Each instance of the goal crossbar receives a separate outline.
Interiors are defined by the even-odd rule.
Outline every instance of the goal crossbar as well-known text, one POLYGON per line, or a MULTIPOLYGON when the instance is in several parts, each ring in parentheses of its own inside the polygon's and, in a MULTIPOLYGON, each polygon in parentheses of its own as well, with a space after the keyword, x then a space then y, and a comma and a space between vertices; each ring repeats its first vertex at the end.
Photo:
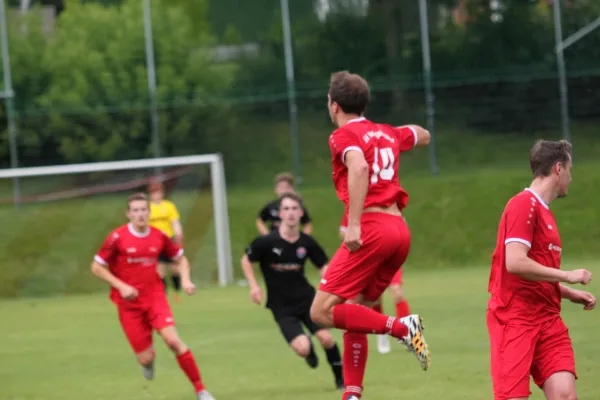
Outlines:
POLYGON ((190 165, 209 164, 211 172, 212 194, 217 249, 218 275, 219 285, 225 286, 233 282, 233 273, 229 224, 226 189, 224 166, 221 154, 200 155, 119 161, 49 166, 16 168, 0 169, 0 179, 13 178, 33 177, 98 172, 181 166, 190 165))
POLYGON ((200 164, 208 164, 219 163, 221 159, 220 155, 216 154, 209 154, 207 155, 199 155, 150 159, 127 160, 121 161, 74 164, 52 166, 30 167, 0 169, 0 179, 44 176, 53 175, 60 175, 82 173, 100 172, 120 170, 142 169, 147 168, 178 166, 200 164))

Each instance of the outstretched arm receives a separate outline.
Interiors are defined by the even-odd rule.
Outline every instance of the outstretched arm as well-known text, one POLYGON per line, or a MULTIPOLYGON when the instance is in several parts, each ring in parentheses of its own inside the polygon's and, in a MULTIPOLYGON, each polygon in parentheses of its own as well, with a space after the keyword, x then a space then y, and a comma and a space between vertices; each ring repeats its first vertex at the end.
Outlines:
POLYGON ((429 145, 431 139, 431 135, 429 131, 418 125, 405 125, 398 128, 409 128, 414 132, 415 136, 415 142, 414 147, 421 147, 429 145))

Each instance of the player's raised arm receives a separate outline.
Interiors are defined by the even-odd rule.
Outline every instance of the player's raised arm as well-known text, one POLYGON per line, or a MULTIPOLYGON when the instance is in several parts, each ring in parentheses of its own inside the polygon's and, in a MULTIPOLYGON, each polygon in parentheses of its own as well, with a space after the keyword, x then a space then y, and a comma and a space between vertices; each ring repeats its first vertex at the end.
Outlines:
POLYGON ((362 151, 351 149, 345 153, 344 160, 348 170, 348 192, 349 196, 348 215, 348 229, 345 236, 345 241, 346 245, 350 251, 355 251, 361 246, 360 233, 360 222, 369 182, 368 180, 369 168, 362 151))
POLYGON ((405 125, 397 128, 402 129, 407 128, 411 130, 414 136, 413 143, 413 147, 419 147, 428 146, 430 142, 431 138, 430 132, 424 128, 418 125, 405 125))

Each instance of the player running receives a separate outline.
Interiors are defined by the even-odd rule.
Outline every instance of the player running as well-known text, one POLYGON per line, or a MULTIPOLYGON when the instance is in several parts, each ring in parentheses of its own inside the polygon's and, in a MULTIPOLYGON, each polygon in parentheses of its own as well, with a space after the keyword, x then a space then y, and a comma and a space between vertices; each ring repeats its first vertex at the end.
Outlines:
POLYGON ((153 379, 155 352, 153 346, 153 328, 157 331, 167 345, 175 354, 180 367, 193 385, 199 400, 214 400, 214 398, 204 387, 197 364, 190 350, 179 337, 175 325, 174 319, 168 303, 162 282, 157 272, 158 255, 165 254, 173 261, 180 274, 183 291, 190 295, 197 289, 190 279, 189 263, 181 248, 170 240, 163 232, 148 225, 150 211, 148 199, 144 193, 131 195, 128 201, 127 216, 130 222, 112 231, 95 257, 91 269, 93 274, 111 286, 110 297, 117 307, 120 323, 147 380, 153 379))
MULTIPOLYGON (((271 201, 264 206, 259 213, 258 217, 255 222, 258 232, 263 235, 269 234, 271 232, 277 230, 281 222, 278 208, 280 196, 285 193, 295 193, 294 182, 294 176, 289 173, 281 173, 276 175, 274 180, 275 184, 274 189, 277 199, 271 201)), ((308 212, 305 207, 303 210, 303 215, 300 221, 304 233, 309 235, 312 234, 312 222, 308 212)))
POLYGON ((260 305, 264 295, 256 280, 252 267, 252 262, 258 262, 267 288, 267 307, 271 309, 273 316, 290 347, 301 357, 303 357, 311 368, 317 368, 318 359, 309 337, 304 333, 303 324, 311 334, 315 335, 323 347, 335 377, 336 388, 344 389, 340 352, 329 331, 313 322, 310 317, 310 307, 315 295, 315 290, 309 283, 304 274, 304 266, 307 258, 322 271, 326 268, 327 258, 321 246, 310 236, 300 231, 300 221, 303 213, 302 200, 296 193, 285 193, 280 198, 278 206, 281 223, 278 229, 267 235, 256 238, 248 248, 241 260, 242 269, 250 285, 252 302, 260 305))
MULTIPOLYGON (((389 285, 389 290, 395 305, 396 313, 396 318, 402 318, 410 315, 410 309, 407 301, 404 297, 403 280, 403 269, 399 268, 389 285)), ((388 335, 382 334, 377 336, 377 342, 378 352, 381 354, 386 354, 391 351, 391 347, 388 335)), ((347 214, 344 213, 339 229, 341 239, 344 240, 344 234, 347 229, 347 214)), ((374 302, 371 307, 374 311, 383 314, 383 297, 381 297, 374 302)))
POLYGON ((532 148, 530 154, 530 166, 534 178, 531 186, 508 201, 499 223, 496 248, 493 254, 488 291, 492 294, 488 304, 487 319, 491 353, 491 371, 495 400, 526 400, 530 395, 530 374, 549 400, 560 399, 577 399, 575 385, 576 373, 572 344, 566 327, 560 316, 562 298, 584 305, 584 310, 592 310, 596 305, 596 298, 589 293, 568 287, 558 282, 589 284, 592 274, 584 269, 569 271, 560 271, 562 246, 556 222, 548 205, 555 199, 566 196, 571 179, 571 144, 565 141, 551 141, 539 140, 532 148))
POLYGON ((394 275, 407 258, 410 246, 410 234, 401 213, 408 200, 408 194, 401 187, 397 175, 400 153, 429 143, 430 133, 418 126, 394 127, 369 121, 362 116, 370 100, 370 92, 367 82, 360 76, 343 71, 332 74, 328 96, 328 109, 333 123, 338 127, 328 139, 332 155, 333 179, 338 197, 345 205, 348 216, 348 226, 343 243, 331 260, 322 280, 311 309, 312 319, 321 325, 345 330, 343 363, 345 387, 344 400, 356 400, 361 397, 368 350, 367 334, 389 334, 403 342, 416 356, 425 371, 429 366, 429 351, 422 333, 422 325, 418 314, 399 319, 383 315, 363 305, 368 305, 379 298, 390 283, 394 275))

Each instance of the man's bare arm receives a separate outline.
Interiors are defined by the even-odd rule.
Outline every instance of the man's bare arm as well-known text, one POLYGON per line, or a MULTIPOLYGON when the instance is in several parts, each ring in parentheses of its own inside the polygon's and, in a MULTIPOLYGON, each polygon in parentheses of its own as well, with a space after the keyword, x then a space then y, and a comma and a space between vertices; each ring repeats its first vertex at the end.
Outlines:
POLYGON ((257 218, 256 222, 256 226, 258 231, 261 235, 265 235, 269 233, 269 231, 266 225, 262 219, 258 218, 257 218))
POLYGON ((241 259, 241 265, 243 272, 250 287, 253 288, 259 287, 259 286, 254 273, 251 261, 249 259, 247 254, 244 254, 241 259))
POLYGON ((304 224, 303 228, 303 232, 308 235, 312 235, 313 227, 311 222, 307 222, 309 223, 304 224))
POLYGON ((177 243, 181 245, 181 243, 183 240, 183 229, 180 220, 172 220, 171 224, 177 243))
POLYGON ((98 261, 94 260, 91 266, 91 272, 97 277, 107 283, 112 287, 120 291, 124 289, 128 285, 124 282, 115 276, 107 267, 103 265, 98 261))
POLYGON ((362 152, 354 150, 349 150, 345 156, 345 161, 348 171, 348 186, 349 198, 348 221, 348 226, 355 225, 360 225, 360 222, 363 211, 364 204, 368 189, 369 179, 368 174, 369 168, 362 152))
POLYGON ((506 267, 508 272, 519 276, 527 280, 549 282, 567 282, 568 276, 568 272, 557 269, 546 267, 534 261, 528 257, 529 247, 523 243, 517 242, 511 242, 506 245, 505 251, 506 257, 506 267))
POLYGON ((174 266, 177 270, 179 274, 182 281, 183 282, 191 282, 191 275, 189 261, 185 255, 181 255, 178 259, 174 260, 174 266))

